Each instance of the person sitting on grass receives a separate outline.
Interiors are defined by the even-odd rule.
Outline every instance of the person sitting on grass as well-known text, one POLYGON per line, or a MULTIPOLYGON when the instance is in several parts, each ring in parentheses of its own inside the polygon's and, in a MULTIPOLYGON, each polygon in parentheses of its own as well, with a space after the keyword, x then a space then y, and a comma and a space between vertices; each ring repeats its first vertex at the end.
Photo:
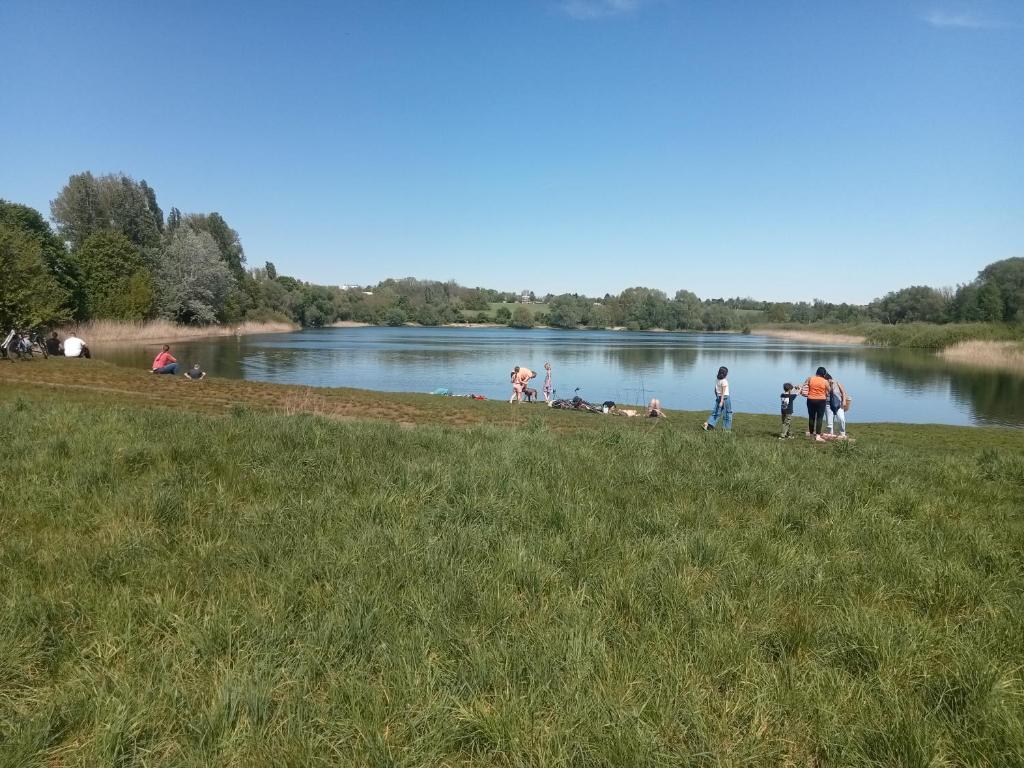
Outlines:
POLYGON ((84 340, 73 333, 64 340, 63 347, 64 356, 70 358, 90 358, 91 354, 89 349, 84 340))
POLYGON ((176 360, 170 353, 170 346, 165 344, 162 348, 162 350, 154 359, 151 369, 151 373, 156 374, 176 374, 178 368, 178 364, 176 360))
POLYGON ((201 369, 200 364, 197 362, 193 364, 192 368, 186 371, 184 375, 187 379, 194 381, 200 380, 206 377, 206 372, 201 369))
POLYGON ((62 351, 62 346, 58 336, 57 332, 52 332, 51 336, 46 339, 45 344, 47 354, 54 357, 60 355, 62 351))
POLYGON ((655 398, 650 401, 648 412, 648 418, 662 418, 667 419, 667 415, 661 410, 660 399, 655 398))

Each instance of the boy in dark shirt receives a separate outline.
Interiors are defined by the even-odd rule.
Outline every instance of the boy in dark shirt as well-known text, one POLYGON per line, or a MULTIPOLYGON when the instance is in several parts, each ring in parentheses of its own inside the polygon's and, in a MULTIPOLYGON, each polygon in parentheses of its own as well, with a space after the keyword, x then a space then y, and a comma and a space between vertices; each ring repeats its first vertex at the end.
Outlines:
POLYGON ((791 383, 785 382, 781 396, 781 412, 782 428, 778 439, 785 439, 792 438, 791 429, 791 425, 794 409, 794 402, 799 395, 799 389, 794 387, 791 383))
POLYGON ((187 371, 184 376, 193 381, 201 380, 206 377, 206 372, 201 369, 199 363, 194 363, 192 368, 187 371))

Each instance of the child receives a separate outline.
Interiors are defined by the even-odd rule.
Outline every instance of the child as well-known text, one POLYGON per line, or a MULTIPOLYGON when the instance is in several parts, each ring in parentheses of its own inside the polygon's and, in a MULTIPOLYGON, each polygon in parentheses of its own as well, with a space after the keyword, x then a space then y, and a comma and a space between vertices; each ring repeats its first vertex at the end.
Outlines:
POLYGON ((544 362, 544 368, 546 373, 543 385, 543 394, 546 405, 551 406, 553 398, 552 368, 550 362, 544 362))
POLYGON ((520 381, 518 376, 520 369, 517 365, 511 372, 511 382, 513 390, 513 393, 509 401, 510 403, 515 402, 521 402, 523 391, 523 385, 520 381))
POLYGON ((713 411, 707 421, 703 423, 702 429, 706 431, 714 430, 717 422, 721 419, 722 427, 726 430, 731 430, 733 414, 728 378, 728 367, 721 366, 717 372, 715 387, 715 398, 713 411))
POLYGON ((788 439, 794 437, 791 433, 791 425, 794 409, 794 402, 799 395, 799 389, 793 386, 789 381, 783 384, 783 392, 780 397, 781 399, 781 412, 782 428, 778 439, 788 439))
POLYGON ((200 365, 197 361, 192 368, 185 372, 184 376, 193 381, 204 379, 206 376, 206 372, 202 370, 200 365))

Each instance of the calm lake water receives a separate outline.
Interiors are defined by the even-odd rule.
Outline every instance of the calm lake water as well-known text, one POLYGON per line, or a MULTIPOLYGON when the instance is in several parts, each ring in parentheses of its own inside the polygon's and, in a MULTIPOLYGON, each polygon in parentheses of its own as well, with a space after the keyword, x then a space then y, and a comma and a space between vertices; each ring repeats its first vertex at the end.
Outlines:
MULTIPOLYGON (((443 386, 458 394, 478 393, 493 399, 510 396, 509 373, 514 365, 525 365, 538 372, 537 389, 541 388, 544 361, 551 361, 557 396, 571 397, 576 387, 587 400, 641 403, 657 396, 667 408, 698 410, 711 407, 715 374, 719 365, 728 365, 736 412, 776 413, 783 382, 799 383, 822 364, 845 385, 854 398, 849 423, 876 421, 1024 426, 1024 377, 948 366, 928 352, 805 343, 753 335, 448 328, 367 328, 326 329, 173 344, 172 350, 181 363, 199 362, 214 376, 316 386, 339 386, 392 391, 427 392, 443 386)), ((141 368, 149 367, 157 345, 98 350, 98 357, 141 368)))

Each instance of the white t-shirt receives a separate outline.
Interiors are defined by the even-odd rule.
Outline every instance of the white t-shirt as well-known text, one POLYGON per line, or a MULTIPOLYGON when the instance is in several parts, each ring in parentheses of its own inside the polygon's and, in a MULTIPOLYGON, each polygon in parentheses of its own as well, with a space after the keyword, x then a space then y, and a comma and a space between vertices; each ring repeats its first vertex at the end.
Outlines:
POLYGON ((83 340, 75 336, 70 336, 63 341, 64 355, 67 357, 79 357, 85 344, 83 340))
POLYGON ((716 396, 720 397, 729 396, 729 385, 727 379, 720 379, 716 381, 715 388, 715 392, 716 396))

